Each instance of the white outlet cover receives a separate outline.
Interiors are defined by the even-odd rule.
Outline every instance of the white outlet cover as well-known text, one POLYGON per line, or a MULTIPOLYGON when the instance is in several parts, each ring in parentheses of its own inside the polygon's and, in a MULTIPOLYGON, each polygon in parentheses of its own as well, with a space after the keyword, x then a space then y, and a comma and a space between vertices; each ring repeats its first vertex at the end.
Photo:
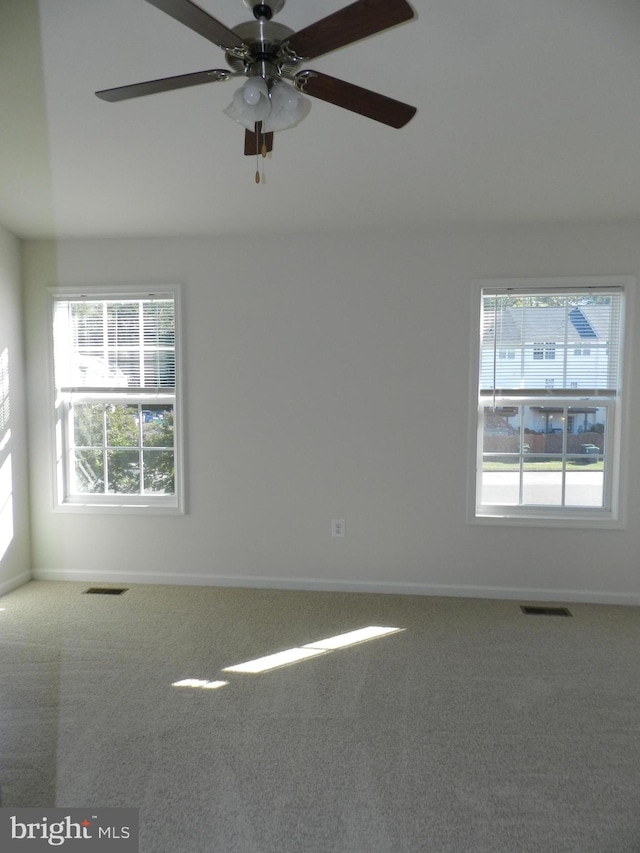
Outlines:
POLYGON ((333 519, 331 523, 331 533, 332 537, 344 537, 345 533, 345 523, 344 519, 333 519))

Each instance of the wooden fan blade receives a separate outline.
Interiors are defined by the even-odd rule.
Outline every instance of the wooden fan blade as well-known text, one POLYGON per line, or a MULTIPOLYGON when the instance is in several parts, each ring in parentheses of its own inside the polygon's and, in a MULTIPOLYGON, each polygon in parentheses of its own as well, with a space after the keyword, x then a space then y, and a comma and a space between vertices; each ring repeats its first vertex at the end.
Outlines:
POLYGON ((106 101, 114 102, 181 88, 207 83, 225 80, 232 76, 229 71, 218 69, 204 71, 148 81, 99 91, 95 93, 98 97, 106 101))
POLYGON ((262 135, 260 128, 262 123, 257 121, 258 130, 257 134, 247 129, 245 133, 244 154, 248 156, 255 156, 261 153, 263 140, 265 144, 267 153, 273 151, 273 143, 274 135, 272 131, 262 135))
POLYGON ((414 17, 414 11, 406 0, 357 0, 357 1, 295 33, 288 41, 289 48, 302 58, 312 59, 411 19, 414 17))
POLYGON ((237 35, 190 0, 147 0, 148 3, 161 10, 202 36, 225 50, 242 46, 243 42, 237 35))
POLYGON ((395 128, 400 128, 407 124, 417 111, 415 107, 409 105, 372 91, 318 72, 310 72, 302 71, 295 78, 296 87, 304 93, 395 128))

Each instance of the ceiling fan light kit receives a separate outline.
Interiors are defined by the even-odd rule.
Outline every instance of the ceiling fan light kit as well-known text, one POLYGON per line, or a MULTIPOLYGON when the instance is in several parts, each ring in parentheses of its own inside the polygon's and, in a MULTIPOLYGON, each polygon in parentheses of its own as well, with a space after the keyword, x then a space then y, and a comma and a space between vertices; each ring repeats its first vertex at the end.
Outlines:
POLYGON ((304 97, 289 84, 281 80, 268 82, 261 77, 251 77, 241 88, 236 91, 232 103, 222 112, 249 130, 254 131, 257 122, 261 122, 263 132, 271 132, 288 129, 296 125, 309 113, 311 105, 308 99, 304 97))
POLYGON ((308 115, 311 108, 310 100, 304 97, 290 84, 281 80, 275 83, 270 91, 271 107, 271 112, 265 123, 265 131, 277 131, 292 128, 308 115))
POLYGON ((232 103, 224 110, 224 113, 250 130, 254 128, 256 122, 262 122, 269 115, 271 108, 269 97, 268 85, 264 79, 258 77, 249 79, 243 86, 235 92, 232 103))
MULTIPOLYGON (((283 8, 285 0, 243 0, 245 6, 252 11, 254 19, 229 29, 190 0, 145 0, 224 50, 227 64, 231 70, 215 69, 153 80, 95 92, 100 99, 113 102, 210 82, 222 82, 234 77, 247 76, 246 82, 234 93, 233 100, 223 112, 245 128, 244 154, 264 157, 273 149, 273 132, 293 128, 309 114, 311 104, 307 96, 314 97, 395 128, 404 127, 417 111, 414 107, 377 93, 315 71, 299 68, 307 61, 412 19, 415 12, 406 0, 358 0, 297 32, 271 19, 283 8)), ((255 182, 261 182, 258 169, 255 182)))

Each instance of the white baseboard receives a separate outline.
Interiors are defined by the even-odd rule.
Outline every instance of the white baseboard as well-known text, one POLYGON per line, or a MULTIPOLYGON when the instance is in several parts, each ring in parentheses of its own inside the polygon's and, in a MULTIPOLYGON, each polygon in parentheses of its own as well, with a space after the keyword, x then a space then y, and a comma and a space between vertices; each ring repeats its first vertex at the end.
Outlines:
POLYGON ((498 587, 481 587, 466 585, 449 585, 407 582, 364 581, 328 579, 277 578, 254 576, 223 576, 219 575, 139 572, 98 572, 71 570, 52 570, 40 569, 33 572, 32 580, 98 583, 217 586, 224 587, 345 592, 376 593, 441 597, 456 597, 509 600, 620 605, 640 605, 640 596, 633 593, 614 593, 592 590, 547 589, 498 587))
POLYGON ((17 588, 32 580, 32 576, 30 572, 24 572, 15 577, 1 582, 0 583, 0 596, 7 594, 17 588))

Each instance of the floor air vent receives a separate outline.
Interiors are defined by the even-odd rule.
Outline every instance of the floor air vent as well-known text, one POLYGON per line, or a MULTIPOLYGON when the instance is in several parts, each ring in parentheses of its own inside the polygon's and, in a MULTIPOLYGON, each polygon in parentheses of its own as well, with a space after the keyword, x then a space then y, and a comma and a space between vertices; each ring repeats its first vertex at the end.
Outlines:
POLYGON ((563 616, 567 617, 572 615, 568 609, 564 607, 540 606, 521 606, 522 612, 526 615, 536 615, 559 616, 563 616))
POLYGON ((127 591, 128 591, 128 588, 103 588, 93 587, 83 591, 87 594, 114 595, 121 595, 127 591))

